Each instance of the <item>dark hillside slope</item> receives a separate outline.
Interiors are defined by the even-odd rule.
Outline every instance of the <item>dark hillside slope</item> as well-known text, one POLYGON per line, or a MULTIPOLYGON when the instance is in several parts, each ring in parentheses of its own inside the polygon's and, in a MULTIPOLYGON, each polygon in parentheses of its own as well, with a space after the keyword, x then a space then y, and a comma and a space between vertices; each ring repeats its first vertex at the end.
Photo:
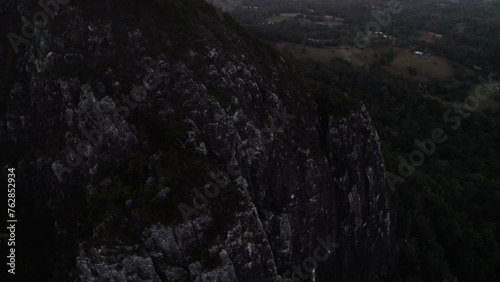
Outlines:
MULTIPOLYGON (((395 262, 394 219, 378 137, 366 110, 346 97, 333 99, 309 92, 307 85, 291 66, 272 49, 252 38, 228 16, 222 21, 212 6, 199 0, 137 1, 75 1, 59 5, 58 14, 37 29, 30 45, 17 54, 2 40, 2 91, 1 144, 6 149, 1 162, 17 168, 18 184, 19 218, 24 224, 19 230, 23 251, 19 255, 19 275, 36 275, 38 281, 279 281, 294 272, 304 280, 327 281, 386 281, 395 262)), ((4 12, 7 32, 20 33, 20 15, 30 17, 42 8, 23 6, 19 0, 18 9, 4 12)))

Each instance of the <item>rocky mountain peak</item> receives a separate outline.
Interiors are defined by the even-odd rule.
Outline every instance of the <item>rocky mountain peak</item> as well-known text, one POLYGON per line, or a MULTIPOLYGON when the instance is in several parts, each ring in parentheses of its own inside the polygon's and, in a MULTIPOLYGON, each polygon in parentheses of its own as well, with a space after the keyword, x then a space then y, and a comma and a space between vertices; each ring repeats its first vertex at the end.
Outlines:
MULTIPOLYGON (((43 218, 40 225, 32 224, 25 232, 43 232, 47 238, 43 251, 22 263, 29 267, 43 269, 41 276, 55 280, 108 281, 283 281, 383 281, 390 275, 395 256, 394 219, 378 137, 365 108, 344 98, 332 101, 337 107, 330 109, 318 104, 317 96, 289 63, 270 47, 249 35, 227 15, 221 20, 213 6, 199 0, 127 1, 49 1, 54 5, 29 7, 24 3, 16 3, 17 9, 6 13, 7 38, 16 38, 19 45, 2 42, 2 101, 7 105, 2 111, 2 146, 7 149, 5 161, 13 160, 26 178, 24 221, 33 223, 43 218), (50 248, 52 256, 38 266, 33 266, 50 248), (34 24, 30 39, 22 31, 31 32, 21 16, 34 24), (36 12, 47 14, 47 23, 37 22, 36 12)), ((35 248, 36 240, 26 246, 35 248)))

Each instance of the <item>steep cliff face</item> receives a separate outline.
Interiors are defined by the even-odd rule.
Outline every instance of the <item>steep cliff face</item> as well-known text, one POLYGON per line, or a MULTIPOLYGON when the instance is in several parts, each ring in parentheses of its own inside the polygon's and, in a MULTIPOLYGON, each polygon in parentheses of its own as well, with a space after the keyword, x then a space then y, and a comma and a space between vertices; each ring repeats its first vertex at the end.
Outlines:
MULTIPOLYGON (((390 275, 395 256, 393 218, 377 134, 364 107, 345 104, 345 114, 333 112, 320 117, 315 97, 294 69, 274 51, 250 37, 228 17, 221 21, 212 7, 202 1, 147 1, 142 4, 76 0, 59 6, 46 25, 36 28, 31 44, 16 54, 10 49, 2 53, 11 76, 4 76, 6 109, 1 123, 3 143, 10 151, 4 159, 16 165, 25 174, 26 222, 38 220, 32 212, 41 213, 48 226, 27 230, 47 233, 44 245, 56 248, 49 260, 55 264, 51 279, 91 281, 276 281, 298 279, 308 281, 384 281, 390 275)), ((27 6, 20 5, 17 14, 31 14, 27 6)), ((27 268, 34 264, 26 260, 27 268)))

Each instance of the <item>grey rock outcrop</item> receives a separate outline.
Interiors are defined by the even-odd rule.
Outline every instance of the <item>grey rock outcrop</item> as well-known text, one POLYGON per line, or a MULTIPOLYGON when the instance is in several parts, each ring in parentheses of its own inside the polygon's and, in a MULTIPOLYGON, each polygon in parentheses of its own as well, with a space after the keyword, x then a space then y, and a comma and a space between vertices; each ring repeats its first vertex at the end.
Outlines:
POLYGON ((7 129, 0 136, 18 148, 37 147, 36 152, 20 156, 19 168, 37 165, 30 172, 30 183, 37 183, 39 197, 49 202, 55 222, 67 229, 66 240, 75 247, 76 255, 71 279, 86 281, 291 281, 293 276, 308 281, 385 281, 390 275, 395 259, 394 219, 378 137, 364 106, 353 107, 347 116, 330 115, 326 131, 320 125, 316 101, 292 66, 271 49, 255 41, 231 22, 221 21, 214 10, 202 2, 169 0, 164 3, 149 1, 142 7, 108 17, 87 10, 103 8, 96 1, 78 2, 62 7, 52 23, 38 30, 30 45, 15 58, 15 79, 8 82, 9 97, 6 113, 0 124, 7 129), (191 207, 187 215, 179 210, 180 203, 191 207), (150 9, 157 9, 168 15, 162 18, 150 9))

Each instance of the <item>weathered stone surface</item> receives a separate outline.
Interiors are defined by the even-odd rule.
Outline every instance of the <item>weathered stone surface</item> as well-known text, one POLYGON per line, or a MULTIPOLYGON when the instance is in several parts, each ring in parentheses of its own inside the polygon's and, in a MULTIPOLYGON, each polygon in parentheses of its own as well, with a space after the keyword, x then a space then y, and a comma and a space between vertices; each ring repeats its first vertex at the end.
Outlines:
MULTIPOLYGON (((178 8, 195 10, 202 16, 189 18, 180 31, 163 23, 156 15, 146 19, 118 14, 111 18, 89 14, 82 3, 62 7, 54 23, 41 30, 26 50, 16 56, 15 79, 8 83, 9 102, 7 112, 0 122, 3 128, 0 137, 21 148, 28 148, 38 141, 36 155, 23 155, 18 167, 22 168, 31 162, 37 166, 29 174, 35 196, 48 203, 65 240, 74 244, 77 239, 86 242, 79 245, 75 269, 76 277, 84 281, 282 281, 297 268, 310 280, 311 274, 302 262, 315 257, 315 250, 322 247, 321 242, 334 241, 337 247, 329 249, 330 255, 314 269, 314 281, 384 281, 391 273, 395 247, 393 220, 378 137, 364 107, 354 108, 347 117, 330 117, 326 132, 321 128, 314 96, 306 91, 294 69, 273 51, 258 51, 246 36, 203 8, 178 8), (128 212, 128 218, 109 215, 109 207, 101 206, 102 222, 85 222, 84 208, 98 204, 95 199, 110 197, 107 191, 122 183, 113 177, 118 171, 131 177, 127 189, 159 189, 145 200, 125 198, 117 200, 128 212), (193 206, 193 202, 177 196, 195 188, 203 192, 207 186, 219 185, 219 192, 208 200, 208 204, 187 220, 180 214, 164 214, 165 220, 148 221, 135 209, 150 205, 152 209, 183 203, 193 206), (169 166, 170 161, 184 162, 189 173, 183 174, 169 166), (208 180, 197 187, 184 188, 193 178, 208 180), (91 232, 81 233, 82 225, 93 226, 91 232), (139 234, 131 244, 129 236, 139 234), (134 170, 138 163, 143 166, 143 170, 134 170), (190 158, 179 160, 179 154, 190 158), (147 27, 150 20, 155 28, 147 27), (144 153, 144 158, 133 157, 144 153)), ((168 0, 165 5, 183 6, 182 1, 168 0)))

